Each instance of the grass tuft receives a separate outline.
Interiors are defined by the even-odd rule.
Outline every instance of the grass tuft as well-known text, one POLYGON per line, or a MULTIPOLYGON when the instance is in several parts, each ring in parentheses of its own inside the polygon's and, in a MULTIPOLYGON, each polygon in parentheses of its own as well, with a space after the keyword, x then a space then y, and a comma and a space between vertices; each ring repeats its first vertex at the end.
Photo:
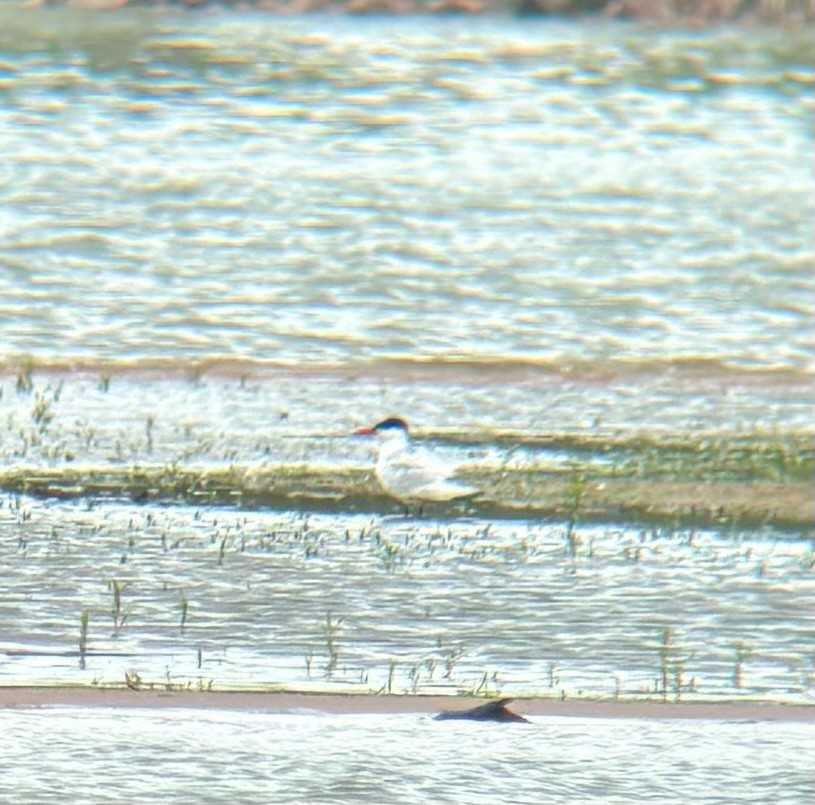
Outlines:
POLYGON ((89 611, 83 610, 80 616, 79 654, 79 661, 80 667, 83 671, 86 666, 87 643, 89 624, 89 611))

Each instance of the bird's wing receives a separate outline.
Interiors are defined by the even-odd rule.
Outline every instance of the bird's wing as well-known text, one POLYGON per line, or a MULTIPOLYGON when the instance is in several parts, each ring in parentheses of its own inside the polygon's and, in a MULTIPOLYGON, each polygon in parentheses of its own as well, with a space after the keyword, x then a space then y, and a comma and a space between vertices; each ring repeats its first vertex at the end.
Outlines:
POLYGON ((436 481, 451 479, 455 472, 455 468, 441 461, 423 450, 408 450, 392 458, 390 463, 391 467, 417 484, 427 484, 436 481))
POLYGON ((445 501, 461 497, 467 497, 478 494, 479 490, 450 480, 456 469, 440 461, 424 451, 416 450, 407 450, 393 456, 377 468, 377 473, 382 485, 396 496, 405 499, 417 498, 431 500, 445 501))

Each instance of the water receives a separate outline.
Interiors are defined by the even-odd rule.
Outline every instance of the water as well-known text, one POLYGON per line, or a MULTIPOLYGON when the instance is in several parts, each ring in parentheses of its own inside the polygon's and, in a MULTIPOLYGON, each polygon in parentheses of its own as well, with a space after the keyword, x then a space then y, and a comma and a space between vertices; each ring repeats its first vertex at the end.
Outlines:
POLYGON ((657 33, 623 25, 578 26, 540 21, 341 20, 316 16, 300 22, 250 14, 180 15, 120 11, 108 19, 60 12, 25 14, 4 8, 0 125, 9 154, 0 176, 4 236, 0 252, 0 335, 7 364, 28 355, 45 364, 123 364, 223 359, 319 366, 389 360, 476 361, 496 366, 518 361, 583 370, 633 365, 651 371, 686 363, 759 370, 811 371, 812 47, 805 32, 657 33))
POLYGON ((798 723, 625 721, 549 718, 527 725, 494 726, 451 722, 440 724, 419 716, 334 716, 184 710, 142 711, 55 708, 4 712, 0 749, 10 762, 0 784, 0 793, 17 801, 40 801, 60 795, 78 803, 123 803, 149 797, 172 803, 364 802, 515 803, 699 803, 725 805, 762 801, 798 805, 811 801, 814 789, 811 772, 813 725, 798 723), (46 768, 40 762, 44 746, 49 761, 46 768))
POLYGON ((808 703, 813 695, 811 602, 814 596, 811 545, 772 534, 646 531, 624 526, 581 527, 579 556, 570 556, 563 525, 469 519, 441 521, 342 514, 310 515, 167 506, 31 504, 21 511, 5 509, 0 523, 0 541, 5 559, 5 596, 0 609, 5 626, 0 681, 78 682, 97 685, 121 684, 127 674, 138 674, 145 684, 223 688, 238 687, 413 692, 540 694, 552 696, 659 697, 663 672, 669 674, 669 697, 689 700, 756 697, 808 703), (80 663, 78 643, 81 611, 89 614, 86 663, 80 663), (113 579, 122 592, 116 604, 113 579))
MULTIPOLYGON (((660 32, 629 25, 517 20, 282 18, 250 13, 183 14, 123 9, 104 16, 54 9, 26 12, 0 5, 0 129, 8 158, 0 166, 0 471, 5 490, 0 497, 0 682, 164 686, 508 693, 609 697, 812 702, 812 413, 812 43, 807 31, 660 32), (370 453, 348 433, 392 413, 407 415, 416 433, 507 503, 500 512, 445 510, 405 519, 369 492, 370 453), (630 496, 568 526, 568 499, 582 476, 590 496, 625 486, 630 496), (295 494, 254 496, 294 474, 301 480, 295 494), (193 496, 176 491, 173 479, 196 476, 193 496), (86 651, 79 651, 82 612, 89 616, 86 651), (144 490, 127 481, 153 472, 144 490), (204 487, 219 472, 217 496, 204 487)), ((114 802, 159 796, 169 802, 409 801, 469 802, 810 802, 811 725, 546 720, 525 731, 438 726, 426 718, 123 710, 3 710, 1 798, 114 802)))

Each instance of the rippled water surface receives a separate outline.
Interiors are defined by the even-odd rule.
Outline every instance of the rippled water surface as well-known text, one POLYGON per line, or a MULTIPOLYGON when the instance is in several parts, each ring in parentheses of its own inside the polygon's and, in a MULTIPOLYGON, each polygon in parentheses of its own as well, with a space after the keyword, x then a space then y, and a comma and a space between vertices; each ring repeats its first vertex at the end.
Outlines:
POLYGON ((441 724, 419 716, 326 716, 169 710, 156 712, 56 709, 5 712, 0 750, 8 765, 0 784, 0 793, 20 801, 43 801, 56 796, 78 803, 122 803, 147 798, 169 803, 391 802, 488 803, 630 803, 634 802, 730 804, 762 802, 803 805, 815 794, 811 772, 812 724, 791 723, 628 721, 549 718, 529 724, 495 726, 449 722, 441 724), (38 759, 47 746, 48 766, 44 772, 38 759))
POLYGON ((575 25, 538 21, 280 19, 261 15, 216 14, 198 17, 122 12, 104 19, 60 12, 26 14, 1 8, 5 30, 0 35, 0 116, 5 150, 15 156, 0 168, 0 206, 5 220, 0 256, 0 330, 7 357, 111 362, 224 357, 319 364, 384 358, 531 359, 553 365, 651 364, 706 360, 745 367, 811 369, 812 47, 806 32, 659 33, 622 25, 575 25))
POLYGON ((535 525, 528 523, 249 512, 171 507, 40 505, 32 502, 20 511, 5 506, 1 526, 6 592, 0 608, 5 628, 0 679, 118 684, 135 671, 146 684, 221 688, 233 686, 353 688, 362 691, 524 692, 552 695, 654 696, 666 686, 670 698, 756 696, 808 702, 813 692, 811 604, 814 598, 811 545, 759 534, 645 530, 615 526, 581 527, 579 555, 572 556, 563 524, 535 525), (84 665, 78 650, 81 612, 90 614, 84 665))
MULTIPOLYGON (((0 7, 0 171, 0 684, 74 683, 162 688, 294 687, 345 690, 811 702, 813 694, 813 550, 805 506, 812 473, 813 48, 808 31, 666 32, 627 25, 520 20, 280 18, 248 13, 181 14, 123 9, 106 15, 0 7), (328 471, 370 469, 372 455, 348 433, 397 412, 445 458, 495 479, 532 472, 574 481, 575 512, 584 472, 596 489, 627 483, 644 502, 682 488, 685 515, 699 504, 708 519, 627 517, 613 509, 605 521, 448 509, 422 518, 393 516, 318 486, 328 471), (242 493, 294 468, 330 502, 318 513, 297 500, 247 503, 242 493), (148 465, 158 486, 213 469, 239 482, 217 500, 127 486, 148 465), (744 489, 764 506, 746 525, 725 508, 744 489)), ((539 720, 528 729, 436 724, 425 717, 57 709, 2 711, 0 800, 89 802, 610 802, 811 802, 811 725, 539 720)))

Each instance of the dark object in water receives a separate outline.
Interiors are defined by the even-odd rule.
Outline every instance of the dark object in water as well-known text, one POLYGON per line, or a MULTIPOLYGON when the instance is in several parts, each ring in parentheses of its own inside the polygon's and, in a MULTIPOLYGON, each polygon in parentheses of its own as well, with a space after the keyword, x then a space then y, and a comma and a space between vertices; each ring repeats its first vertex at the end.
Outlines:
POLYGON ((464 711, 444 711, 434 716, 434 720, 462 720, 485 721, 507 723, 531 723, 528 719, 508 709, 508 705, 514 700, 510 698, 496 700, 464 711))

